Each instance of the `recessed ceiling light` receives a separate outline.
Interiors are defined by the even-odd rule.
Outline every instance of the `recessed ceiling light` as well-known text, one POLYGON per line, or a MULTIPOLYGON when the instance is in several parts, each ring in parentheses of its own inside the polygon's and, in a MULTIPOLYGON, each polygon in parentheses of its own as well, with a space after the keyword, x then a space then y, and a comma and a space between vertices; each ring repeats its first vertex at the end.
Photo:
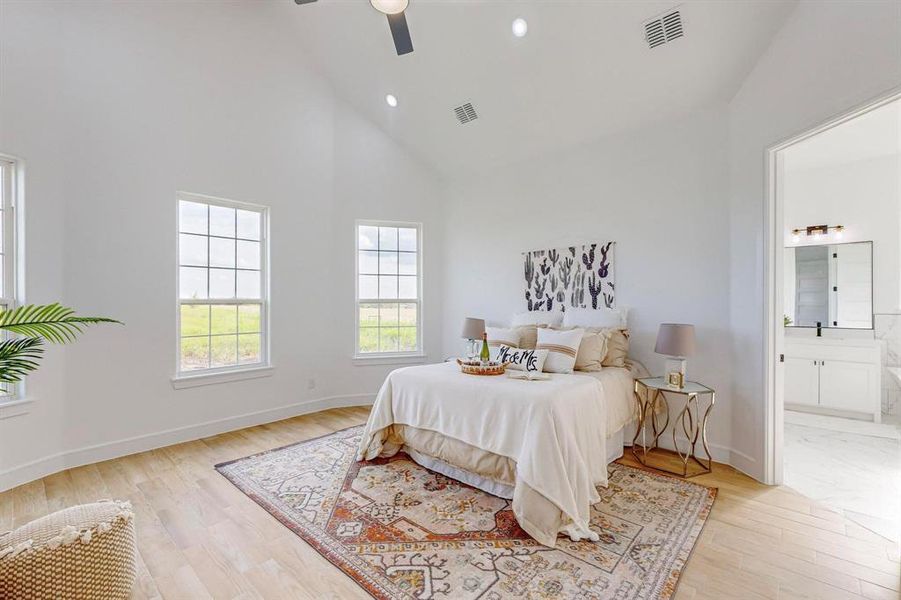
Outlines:
POLYGON ((385 98, 387 104, 392 108, 397 106, 398 102, 397 98, 392 94, 387 94, 385 98))
POLYGON ((388 15, 401 13, 407 8, 408 0, 370 0, 371 5, 378 11, 388 15))
POLYGON ((512 30, 513 34, 517 37, 524 37, 528 30, 528 25, 524 18, 516 18, 512 24, 512 30))

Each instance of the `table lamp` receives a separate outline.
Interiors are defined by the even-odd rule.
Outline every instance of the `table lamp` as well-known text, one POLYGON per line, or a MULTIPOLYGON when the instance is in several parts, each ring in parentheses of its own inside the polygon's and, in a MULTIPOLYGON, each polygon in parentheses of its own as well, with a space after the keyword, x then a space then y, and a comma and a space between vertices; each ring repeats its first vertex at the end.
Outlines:
POLYGON ((475 345, 482 340, 485 329, 485 323, 484 319, 474 318, 465 318, 461 337, 467 340, 466 351, 467 358, 472 361, 478 353, 475 345))
POLYGON ((656 341, 655 353, 667 356, 665 367, 665 379, 670 386, 679 389, 683 388, 685 383, 686 358, 694 354, 695 348, 695 337, 694 326, 690 324, 664 323, 660 325, 656 341))

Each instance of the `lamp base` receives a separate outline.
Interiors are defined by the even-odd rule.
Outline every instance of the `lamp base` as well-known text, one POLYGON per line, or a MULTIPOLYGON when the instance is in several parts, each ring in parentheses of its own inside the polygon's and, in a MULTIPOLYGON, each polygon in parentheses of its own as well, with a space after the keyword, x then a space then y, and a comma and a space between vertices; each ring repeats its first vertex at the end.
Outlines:
POLYGON ((474 361, 477 356, 479 352, 477 345, 481 340, 470 339, 466 339, 465 344, 464 351, 465 355, 470 362, 474 361))
POLYGON ((675 357, 667 357, 665 361, 665 379, 668 386, 678 390, 684 387, 686 380, 685 376, 686 372, 686 359, 675 357))

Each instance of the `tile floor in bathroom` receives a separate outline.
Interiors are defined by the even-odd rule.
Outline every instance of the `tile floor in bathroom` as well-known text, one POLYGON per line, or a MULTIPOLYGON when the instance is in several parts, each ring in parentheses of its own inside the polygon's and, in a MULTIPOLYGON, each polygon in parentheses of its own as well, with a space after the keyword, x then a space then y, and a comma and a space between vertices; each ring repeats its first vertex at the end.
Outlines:
POLYGON ((784 458, 784 483, 810 498, 826 504, 862 526, 895 542, 901 541, 901 420, 890 418, 881 424, 789 411, 785 411, 784 458))

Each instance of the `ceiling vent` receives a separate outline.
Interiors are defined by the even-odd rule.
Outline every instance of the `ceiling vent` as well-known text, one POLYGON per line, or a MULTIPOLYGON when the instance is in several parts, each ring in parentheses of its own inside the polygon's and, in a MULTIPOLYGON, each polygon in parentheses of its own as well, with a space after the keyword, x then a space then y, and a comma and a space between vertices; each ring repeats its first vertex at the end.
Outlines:
POLYGON ((478 116, 475 109, 471 103, 468 102, 459 106, 458 106, 453 109, 456 117, 460 124, 465 124, 475 120, 478 116))
POLYGON ((644 23, 645 34, 645 39, 651 49, 672 41, 684 36, 682 20, 679 10, 673 10, 644 23))

